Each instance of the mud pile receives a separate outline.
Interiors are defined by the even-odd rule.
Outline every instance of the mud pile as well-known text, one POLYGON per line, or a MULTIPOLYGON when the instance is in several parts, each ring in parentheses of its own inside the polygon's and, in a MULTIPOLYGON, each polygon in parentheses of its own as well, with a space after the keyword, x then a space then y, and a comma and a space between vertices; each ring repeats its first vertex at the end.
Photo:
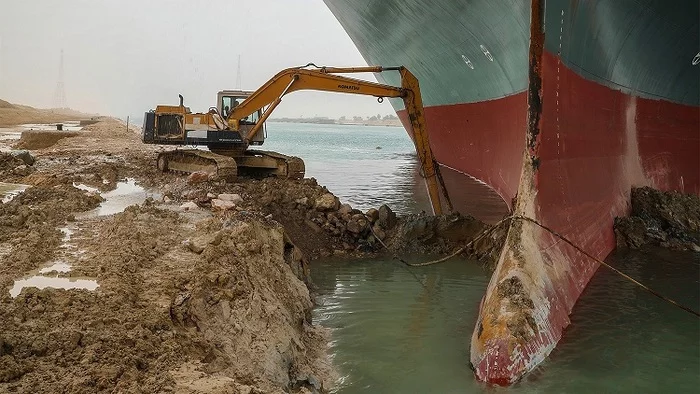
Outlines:
POLYGON ((27 151, 14 151, 10 152, 0 152, 0 174, 2 174, 3 181, 8 182, 16 181, 30 174, 35 170, 33 166, 34 158, 27 151))
POLYGON ((37 267, 41 263, 46 261, 53 256, 62 236, 57 227, 65 225, 66 221, 72 218, 72 212, 80 212, 95 208, 102 200, 99 196, 77 189, 70 185, 60 183, 50 184, 49 182, 31 187, 6 204, 0 204, 0 242, 9 252, 2 256, 2 264, 0 264, 0 288, 11 284, 11 278, 37 267))
POLYGON ((47 148, 54 145, 60 140, 67 138, 78 136, 80 132, 58 131, 23 131, 20 140, 16 146, 18 149, 31 149, 31 150, 47 148))
MULTIPOLYGON (((383 253, 410 254, 447 254, 466 244, 491 227, 470 216, 452 214, 435 217, 424 214, 398 216, 386 205, 364 212, 343 203, 325 187, 318 185, 315 179, 289 180, 270 178, 260 180, 252 179, 241 179, 233 184, 217 181, 205 180, 193 182, 191 177, 189 183, 183 179, 161 186, 166 190, 165 197, 179 204, 193 203, 200 208, 216 210, 223 207, 220 196, 237 200, 225 208, 240 212, 259 212, 282 224, 290 238, 309 259, 330 256, 366 257, 383 253)), ((504 232, 499 232, 481 240, 466 251, 469 256, 482 259, 490 266, 496 258, 504 237, 504 232)))
POLYGON ((76 245, 86 252, 74 268, 76 274, 94 276, 99 284, 98 291, 26 289, 14 300, 5 291, 0 299, 0 390, 28 392, 212 392, 266 393, 328 388, 334 380, 325 353, 326 331, 310 323, 311 301, 307 287, 295 273, 303 263, 278 224, 253 215, 229 214, 194 222, 176 213, 146 204, 126 211, 82 229, 76 245))
POLYGON ((676 192, 663 192, 647 187, 633 189, 631 196, 631 212, 629 217, 616 217, 614 226, 618 247, 623 247, 636 249, 648 245, 660 246, 678 250, 687 250, 700 251, 700 197, 693 195, 676 192))

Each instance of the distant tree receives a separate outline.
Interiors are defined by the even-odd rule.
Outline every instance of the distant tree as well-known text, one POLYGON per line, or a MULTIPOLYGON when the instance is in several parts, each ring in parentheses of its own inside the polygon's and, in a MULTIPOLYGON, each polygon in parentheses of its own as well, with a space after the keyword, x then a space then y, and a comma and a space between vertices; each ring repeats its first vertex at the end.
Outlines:
POLYGON ((354 115, 353 120, 357 122, 363 121, 363 118, 360 116, 355 116, 354 115))
POLYGON ((368 119, 368 120, 372 121, 376 121, 377 119, 377 117, 375 116, 373 116, 368 119))
POLYGON ((344 116, 342 116, 338 119, 341 121, 345 121, 346 119, 346 117, 344 116))

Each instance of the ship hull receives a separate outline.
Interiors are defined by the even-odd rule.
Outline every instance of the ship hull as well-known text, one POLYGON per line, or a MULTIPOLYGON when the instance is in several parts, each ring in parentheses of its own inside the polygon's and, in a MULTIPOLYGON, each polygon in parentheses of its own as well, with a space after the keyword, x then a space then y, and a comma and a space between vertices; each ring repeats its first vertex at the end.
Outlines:
MULTIPOLYGON (((631 187, 642 186, 700 194, 700 65, 697 1, 681 1, 671 6, 660 0, 633 2, 605 0, 585 2, 570 0, 530 1, 491 2, 477 1, 443 3, 442 12, 416 1, 352 2, 325 0, 369 63, 416 68, 422 89, 429 93, 425 111, 431 146, 444 171, 448 170, 447 189, 459 210, 492 222, 507 212, 533 221, 511 220, 506 242, 482 303, 471 342, 471 361, 478 379, 499 384, 511 384, 542 362, 561 338, 578 298, 599 265, 536 223, 556 231, 595 258, 602 259, 614 248, 613 219, 628 212, 631 187), (385 25, 411 35, 415 41, 427 35, 434 47, 404 44, 395 34, 378 32, 385 25), (437 38, 417 30, 415 14, 432 15, 438 22, 437 38), (449 63, 447 56, 460 57, 466 67, 458 71, 441 69, 431 72, 426 62, 449 63), (480 17, 485 25, 499 25, 506 18, 513 27, 509 30, 474 29, 480 17), (468 91, 456 96, 450 84, 469 79, 468 91), (437 44, 452 45, 466 36, 474 38, 475 44, 460 43, 453 53, 437 44), (504 83, 488 86, 497 77, 510 83, 510 91, 504 83), (524 24, 528 42, 518 41, 524 24), (398 43, 403 51, 397 54, 390 47, 398 43), (382 24, 383 15, 392 15, 394 19, 382 24), (446 35, 444 26, 455 31, 453 37, 446 35), (489 75, 469 75, 480 70, 489 75)), ((405 114, 399 103, 393 103, 404 122, 405 114)))

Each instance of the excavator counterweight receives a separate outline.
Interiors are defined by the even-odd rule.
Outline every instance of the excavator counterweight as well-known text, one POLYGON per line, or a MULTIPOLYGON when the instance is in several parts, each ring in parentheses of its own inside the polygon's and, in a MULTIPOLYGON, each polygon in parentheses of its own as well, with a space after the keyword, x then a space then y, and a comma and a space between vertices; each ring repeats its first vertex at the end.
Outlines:
POLYGON ((345 68, 319 67, 309 64, 305 66, 283 70, 255 91, 222 91, 218 93, 217 107, 211 107, 207 113, 191 113, 180 95, 180 106, 160 106, 144 115, 143 143, 171 145, 196 145, 205 146, 210 150, 186 149, 160 153, 157 166, 162 170, 188 173, 203 171, 231 181, 241 174, 257 176, 273 176, 296 179, 303 178, 305 169, 302 159, 274 152, 249 150, 249 145, 263 145, 265 137, 265 122, 286 94, 300 90, 313 90, 373 96, 381 100, 386 97, 403 99, 410 120, 411 132, 435 214, 442 213, 439 184, 441 184, 445 199, 450 205, 439 171, 439 167, 433 158, 429 143, 418 79, 404 67, 382 67, 378 66, 345 68), (368 72, 377 73, 396 70, 401 76, 401 86, 397 87, 348 77, 340 74, 364 73, 368 72))

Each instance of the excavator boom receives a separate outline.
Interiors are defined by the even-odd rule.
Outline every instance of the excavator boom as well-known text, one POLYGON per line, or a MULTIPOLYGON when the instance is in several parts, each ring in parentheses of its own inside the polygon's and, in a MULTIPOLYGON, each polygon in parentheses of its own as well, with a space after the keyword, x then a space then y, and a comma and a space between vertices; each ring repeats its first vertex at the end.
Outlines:
POLYGON ((195 168, 214 169, 209 171, 218 173, 224 166, 231 179, 237 175, 237 167, 258 169, 272 175, 294 178, 304 177, 304 165, 301 159, 286 156, 272 152, 246 150, 253 141, 260 145, 264 139, 264 133, 259 133, 265 122, 287 93, 302 90, 311 90, 364 95, 377 97, 380 102, 385 98, 402 98, 410 123, 410 134, 414 142, 435 214, 442 214, 440 188, 451 211, 452 207, 430 147, 419 84, 417 78, 404 67, 385 67, 377 66, 346 68, 320 67, 310 64, 305 66, 283 70, 239 103, 236 99, 231 108, 227 107, 213 108, 208 114, 191 114, 181 101, 179 107, 159 106, 155 112, 147 113, 146 119, 157 119, 144 124, 144 143, 164 143, 185 145, 193 141, 183 125, 185 119, 194 119, 193 123, 206 126, 207 136, 201 143, 208 146, 212 152, 192 151, 178 151, 159 155, 158 165, 162 170, 174 169, 185 173, 195 168), (398 87, 349 77, 341 74, 376 73, 395 70, 400 73, 402 84, 398 87), (259 118, 252 116, 256 120, 251 122, 249 117, 257 113, 259 118), (187 157, 193 158, 189 163, 185 163, 187 157), (180 163, 171 160, 176 158, 180 163), (220 118, 223 113, 225 120, 220 118))
POLYGON ((268 118, 286 94, 301 90, 313 90, 374 96, 381 100, 386 97, 403 99, 410 123, 410 132, 414 142, 428 190, 434 214, 442 214, 442 207, 439 190, 442 189, 448 206, 452 210, 451 204, 430 146, 418 79, 406 67, 385 67, 377 66, 349 68, 339 68, 323 67, 310 69, 305 67, 285 69, 277 74, 231 111, 227 119, 230 129, 238 130, 240 121, 256 111, 267 106, 258 124, 242 137, 246 142, 255 135, 264 121, 268 118), (377 73, 384 71, 396 71, 400 73, 402 86, 398 87, 347 77, 339 74, 362 73, 370 72, 377 73))

